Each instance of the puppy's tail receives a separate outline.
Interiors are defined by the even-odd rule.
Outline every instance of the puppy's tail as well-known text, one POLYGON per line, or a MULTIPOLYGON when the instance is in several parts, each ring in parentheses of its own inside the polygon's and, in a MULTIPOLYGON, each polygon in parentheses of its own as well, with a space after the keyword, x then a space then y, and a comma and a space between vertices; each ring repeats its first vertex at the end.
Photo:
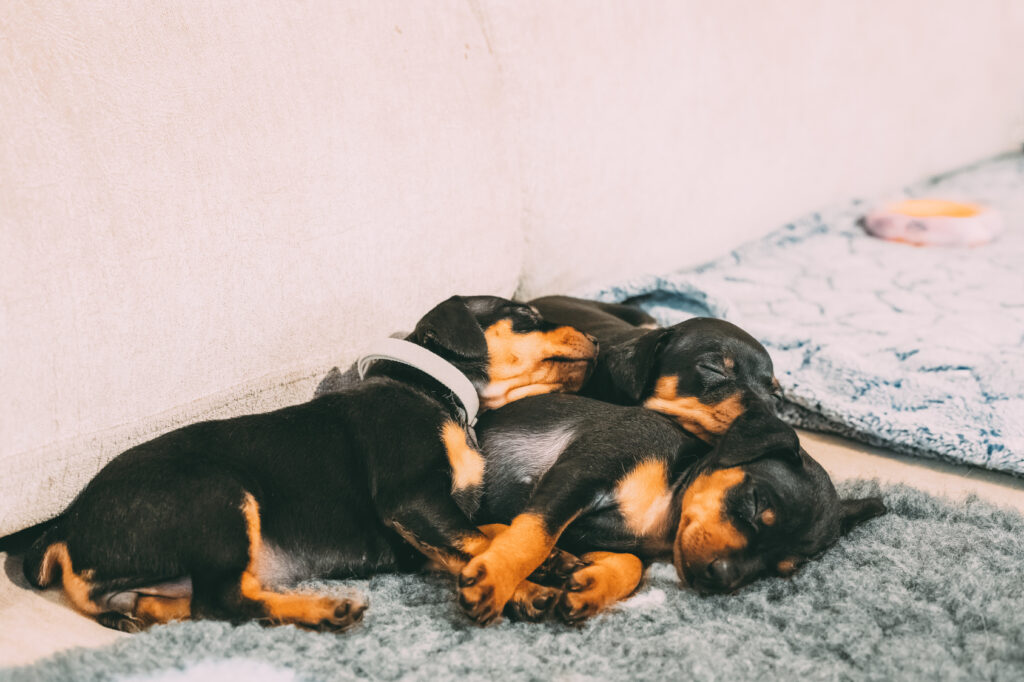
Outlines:
POLYGON ((58 577, 58 569, 61 565, 59 554, 59 550, 63 548, 60 517, 44 525, 43 533, 34 541, 25 554, 23 562, 23 572, 28 582, 38 589, 46 588, 58 577))

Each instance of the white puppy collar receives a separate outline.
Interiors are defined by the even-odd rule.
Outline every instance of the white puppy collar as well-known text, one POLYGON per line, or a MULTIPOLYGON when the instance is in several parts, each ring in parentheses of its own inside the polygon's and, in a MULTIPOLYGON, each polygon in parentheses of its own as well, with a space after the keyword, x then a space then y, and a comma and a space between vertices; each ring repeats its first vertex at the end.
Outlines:
POLYGON ((361 381, 372 363, 379 360, 395 361, 413 367, 432 377, 450 390, 460 402, 465 414, 465 424, 471 428, 475 425, 479 409, 479 397, 475 388, 466 376, 452 364, 434 353, 414 343, 402 339, 388 338, 375 342, 370 352, 361 356, 357 362, 357 370, 361 381))

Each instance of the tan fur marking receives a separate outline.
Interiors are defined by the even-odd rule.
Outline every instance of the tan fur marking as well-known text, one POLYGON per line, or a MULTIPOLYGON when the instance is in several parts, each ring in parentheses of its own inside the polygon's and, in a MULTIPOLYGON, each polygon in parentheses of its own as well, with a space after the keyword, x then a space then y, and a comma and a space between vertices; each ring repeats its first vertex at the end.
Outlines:
POLYGON ((511 320, 503 319, 485 329, 485 336, 489 357, 489 384, 481 393, 482 405, 490 410, 527 396, 553 392, 574 392, 580 389, 585 378, 589 360, 596 356, 597 348, 584 334, 571 327, 560 327, 548 332, 517 333, 513 330, 511 320), (556 362, 548 358, 557 357, 578 359, 580 362, 556 362))
POLYGON ((442 428, 442 438, 453 474, 452 492, 466 488, 481 485, 483 480, 485 461, 482 455, 468 444, 466 431, 454 421, 447 421, 442 428))
MULTIPOLYGON (((468 536, 456 542, 460 550, 472 557, 480 555, 490 546, 491 538, 487 537, 473 536, 468 536)), ((466 562, 462 562, 458 569, 451 572, 458 573, 466 562)))
POLYGON ((569 617, 574 620, 590 617, 611 605, 631 595, 639 585, 644 571, 642 562, 637 556, 626 553, 602 552, 591 552, 580 557, 589 564, 576 571, 570 578, 567 585, 570 589, 563 596, 563 608, 567 608, 569 617), (572 590, 575 586, 583 589, 572 590))
MULTIPOLYGON (((458 543, 461 550, 472 557, 478 556, 488 549, 493 539, 505 531, 510 527, 506 524, 486 524, 477 528, 482 533, 484 537, 474 535, 465 538, 458 543)), ((458 573, 465 564, 464 562, 454 573, 458 573)))
POLYGON ((496 536, 483 556, 490 557, 494 563, 502 568, 509 574, 508 578, 514 581, 512 587, 523 580, 544 561, 554 546, 556 538, 550 535, 542 518, 535 514, 521 514, 514 519, 506 531, 496 536))
MULTIPOLYGON (((57 568, 61 565, 57 559, 59 550, 55 549, 58 545, 56 544, 49 546, 44 553, 37 578, 37 582, 44 588, 49 586, 55 580, 57 568)), ((66 552, 66 545, 63 550, 66 552)), ((58 544, 63 545, 63 542, 58 544)))
POLYGON ((726 370, 733 370, 735 366, 735 361, 733 357, 729 356, 724 356, 723 361, 724 366, 726 370))
POLYGON ((790 576, 795 572, 798 566, 797 560, 794 558, 788 558, 780 561, 777 565, 778 573, 783 576, 790 576))
POLYGON ((242 576, 240 584, 242 596, 260 602, 265 606, 269 622, 280 624, 290 623, 302 625, 315 626, 326 620, 332 619, 339 602, 334 599, 310 594, 273 592, 266 590, 255 576, 247 571, 242 576))
POLYGON ((648 460, 641 463, 622 479, 616 487, 616 496, 622 516, 631 530, 637 535, 662 534, 666 531, 672 494, 668 486, 668 476, 666 462, 658 460, 648 460))
POLYGON ((478 530, 492 540, 502 533, 508 530, 509 526, 506 524, 487 524, 478 527, 478 530))
POLYGON ((680 521, 676 539, 677 557, 689 564, 698 563, 705 564, 746 546, 746 537, 724 517, 723 508, 726 493, 744 480, 745 474, 741 468, 734 467, 702 474, 689 486, 683 496, 680 521))
POLYGON ((246 493, 242 508, 246 523, 249 542, 249 563, 240 580, 240 592, 245 598, 262 603, 266 610, 268 620, 279 624, 290 623, 315 627, 325 621, 329 621, 335 618, 335 611, 342 603, 338 599, 311 594, 275 592, 264 588, 257 576, 256 569, 262 549, 261 525, 258 504, 252 494, 246 493))
POLYGON ((139 595, 132 615, 141 620, 147 625, 162 624, 174 621, 188 620, 191 616, 191 601, 189 597, 168 598, 155 596, 139 595))
POLYGON ((738 392, 717 403, 709 404, 704 403, 694 396, 679 396, 677 391, 678 387, 678 377, 670 375, 659 378, 656 384, 654 394, 643 403, 646 408, 674 417, 684 429, 705 441, 712 441, 716 437, 724 433, 729 427, 744 411, 741 394, 738 392))
POLYGON ((42 563, 45 568, 46 574, 52 581, 54 567, 59 565, 61 569, 62 586, 65 594, 74 607, 86 614, 96 616, 104 611, 90 596, 92 586, 89 581, 91 575, 91 571, 86 571, 81 574, 75 574, 66 544, 61 541, 50 546, 46 551, 42 563))
POLYGON ((499 614, 515 593, 517 588, 548 557, 562 529, 553 535, 549 533, 543 520, 539 515, 527 513, 515 517, 508 528, 493 539, 487 551, 470 561, 462 573, 463 577, 471 576, 476 579, 473 585, 461 588, 464 600, 472 604, 486 603, 491 611, 499 614))
POLYGON ((777 519, 776 513, 771 509, 765 509, 761 514, 760 519, 763 524, 767 526, 771 526, 774 525, 777 519))

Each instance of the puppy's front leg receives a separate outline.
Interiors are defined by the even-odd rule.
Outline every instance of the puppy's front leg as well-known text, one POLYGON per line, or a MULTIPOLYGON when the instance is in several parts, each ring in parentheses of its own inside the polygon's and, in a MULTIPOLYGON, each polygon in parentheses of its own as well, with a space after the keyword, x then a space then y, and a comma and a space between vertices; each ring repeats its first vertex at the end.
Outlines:
MULTIPOLYGON (((448 495, 441 494, 416 498, 388 515, 387 523, 409 543, 428 558, 434 567, 457 577, 469 562, 486 551, 493 542, 493 538, 501 537, 509 528, 496 524, 474 527, 448 495)), ((518 620, 541 621, 559 601, 562 595, 561 589, 523 580, 516 585, 507 599, 509 613, 518 620)))
POLYGON ((496 620, 519 587, 550 555, 560 534, 586 507, 592 498, 598 482, 580 474, 577 467, 556 464, 542 478, 525 511, 514 518, 507 530, 495 537, 486 550, 468 562, 459 577, 460 603, 468 615, 480 624, 488 624, 496 620))

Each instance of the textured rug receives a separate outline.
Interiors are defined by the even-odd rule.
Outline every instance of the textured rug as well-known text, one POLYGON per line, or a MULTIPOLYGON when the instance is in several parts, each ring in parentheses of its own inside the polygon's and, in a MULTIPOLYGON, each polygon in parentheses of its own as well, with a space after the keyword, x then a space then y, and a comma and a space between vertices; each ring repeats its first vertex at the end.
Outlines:
POLYGON ((959 461, 1024 475, 1024 156, 1016 153, 915 185, 888 198, 933 197, 980 201, 1001 210, 1007 230, 991 244, 973 248, 923 248, 885 241, 867 235, 857 223, 877 201, 855 201, 807 216, 708 265, 659 277, 643 277, 580 295, 610 301, 633 300, 668 325, 697 314, 721 317, 740 325, 764 343, 772 355, 789 404, 784 417, 797 426, 836 433, 907 453, 959 461))
MULTIPOLYGON (((804 680, 919 679, 1024 680, 1024 516, 974 500, 952 504, 903 485, 880 489, 892 512, 857 528, 819 561, 806 565, 793 579, 765 579, 729 596, 700 597, 678 586, 670 565, 653 566, 641 590, 628 601, 578 629, 556 624, 501 624, 484 630, 471 624, 458 612, 450 581, 433 575, 387 576, 345 584, 369 593, 371 604, 364 623, 349 633, 338 635, 208 622, 167 625, 101 649, 68 651, 28 667, 0 671, 0 681, 131 680, 158 682, 192 679, 303 680, 385 679, 390 680, 487 680, 800 679, 804 680)), ((878 489, 874 483, 856 482, 840 486, 846 494, 874 494, 878 489)))

